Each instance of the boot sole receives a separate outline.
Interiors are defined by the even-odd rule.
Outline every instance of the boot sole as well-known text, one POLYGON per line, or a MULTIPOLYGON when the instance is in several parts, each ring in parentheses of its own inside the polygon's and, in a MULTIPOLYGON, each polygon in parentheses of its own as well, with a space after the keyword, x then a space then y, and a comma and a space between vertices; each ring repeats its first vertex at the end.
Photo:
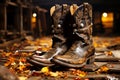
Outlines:
POLYGON ((80 64, 73 64, 64 62, 57 59, 52 59, 53 62, 57 64, 69 67, 78 68, 80 68, 86 65, 86 64, 90 64, 94 62, 94 56, 95 55, 91 56, 88 58, 87 59, 84 63, 80 64))
POLYGON ((29 58, 27 58, 27 60, 30 64, 40 66, 50 66, 48 67, 53 66, 55 65, 51 63, 52 64, 48 64, 40 62, 37 61, 29 58))

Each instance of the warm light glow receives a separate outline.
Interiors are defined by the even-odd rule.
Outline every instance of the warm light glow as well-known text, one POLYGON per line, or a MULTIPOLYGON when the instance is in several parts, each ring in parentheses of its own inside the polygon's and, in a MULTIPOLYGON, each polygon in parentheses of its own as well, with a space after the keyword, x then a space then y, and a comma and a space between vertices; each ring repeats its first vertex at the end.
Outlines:
POLYGON ((35 23, 36 22, 36 18, 34 17, 32 17, 32 23, 35 23))
POLYGON ((114 20, 113 13, 111 12, 107 13, 103 13, 101 18, 102 22, 102 23, 104 26, 104 28, 109 28, 113 27, 113 18, 114 20))
POLYGON ((33 13, 33 17, 36 17, 38 15, 35 13, 33 13))
POLYGON ((103 17, 107 17, 109 15, 105 12, 101 15, 103 15, 103 17))

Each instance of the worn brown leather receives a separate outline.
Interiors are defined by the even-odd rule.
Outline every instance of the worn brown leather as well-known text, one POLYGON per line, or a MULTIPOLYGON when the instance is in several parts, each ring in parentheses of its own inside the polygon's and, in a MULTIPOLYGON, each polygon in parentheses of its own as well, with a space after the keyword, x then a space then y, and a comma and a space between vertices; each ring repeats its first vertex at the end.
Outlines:
POLYGON ((60 5, 56 4, 58 5, 53 6, 55 7, 55 11, 53 12, 52 10, 51 14, 53 21, 52 30, 53 36, 52 40, 53 38, 53 42, 52 49, 45 53, 43 54, 45 55, 40 55, 40 56, 35 54, 28 58, 28 61, 32 63, 32 64, 36 64, 44 66, 48 65, 46 66, 53 66, 54 63, 51 62, 51 59, 56 55, 65 53, 67 51, 67 47, 69 44, 66 38, 67 38, 66 36, 66 32, 64 31, 66 26, 66 24, 68 28, 69 27, 70 30, 71 28, 67 25, 69 24, 65 22, 67 21, 65 19, 67 14, 71 15, 70 14, 69 8, 70 6, 66 4, 60 5))
POLYGON ((92 14, 91 16, 92 12, 92 8, 91 5, 87 3, 83 3, 83 4, 79 6, 79 8, 75 11, 73 15, 75 22, 73 24, 73 35, 71 36, 73 36, 72 40, 73 38, 73 43, 69 50, 63 55, 57 55, 52 59, 55 63, 63 65, 69 67, 75 67, 75 68, 79 67, 83 67, 87 62, 90 58, 91 57, 94 55, 95 49, 92 43, 93 43, 92 38, 92 14))

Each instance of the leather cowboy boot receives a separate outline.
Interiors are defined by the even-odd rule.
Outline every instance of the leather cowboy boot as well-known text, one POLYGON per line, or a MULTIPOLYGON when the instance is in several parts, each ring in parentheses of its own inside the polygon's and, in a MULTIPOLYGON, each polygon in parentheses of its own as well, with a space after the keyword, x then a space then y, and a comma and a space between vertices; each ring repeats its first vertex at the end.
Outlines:
MULTIPOLYGON (((28 61, 33 64, 43 66, 52 66, 55 64, 50 61, 55 55, 62 54, 66 52, 68 47, 67 47, 69 44, 66 38, 66 34, 64 33, 67 32, 63 30, 65 30, 65 26, 68 26, 68 21, 66 19, 66 14, 68 18, 70 14, 71 17, 70 12, 70 6, 66 4, 61 5, 63 6, 59 5, 56 5, 51 8, 50 12, 53 20, 53 26, 52 24, 53 31, 52 29, 53 36, 52 41, 53 39, 53 44, 52 49, 42 55, 37 55, 35 54, 28 58, 28 61)), ((68 28, 68 32, 71 32, 73 31, 70 31, 68 28)))
POLYGON ((87 3, 84 3, 79 6, 76 6, 75 4, 70 7, 71 15, 73 15, 75 22, 73 25, 73 38, 70 39, 73 39, 73 43, 69 50, 63 55, 57 55, 53 57, 52 61, 54 61, 56 63, 64 66, 77 68, 82 67, 86 64, 88 60, 90 60, 91 57, 92 59, 95 51, 94 45, 93 47, 92 34, 92 9, 91 5, 87 3))

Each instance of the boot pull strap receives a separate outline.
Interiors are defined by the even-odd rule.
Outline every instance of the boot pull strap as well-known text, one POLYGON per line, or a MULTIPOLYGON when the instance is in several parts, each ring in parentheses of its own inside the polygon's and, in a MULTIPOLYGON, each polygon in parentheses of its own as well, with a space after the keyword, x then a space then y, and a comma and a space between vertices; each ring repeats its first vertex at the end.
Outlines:
POLYGON ((69 5, 65 4, 63 4, 62 7, 63 11, 63 15, 67 13, 69 10, 69 5))
POLYGON ((53 16, 56 10, 57 11, 62 7, 60 5, 56 4, 56 5, 51 7, 50 10, 50 16, 53 16))
POLYGON ((52 6, 50 9, 50 16, 52 16, 55 10, 55 6, 52 6))
POLYGON ((67 4, 63 4, 63 6, 67 7, 68 5, 67 4))
POLYGON ((88 3, 83 3, 84 7, 85 5, 85 11, 86 9, 90 12, 88 12, 91 18, 92 18, 92 6, 88 3))
POLYGON ((73 15, 75 11, 79 8, 77 5, 78 4, 74 4, 70 6, 70 11, 71 15, 73 15))

